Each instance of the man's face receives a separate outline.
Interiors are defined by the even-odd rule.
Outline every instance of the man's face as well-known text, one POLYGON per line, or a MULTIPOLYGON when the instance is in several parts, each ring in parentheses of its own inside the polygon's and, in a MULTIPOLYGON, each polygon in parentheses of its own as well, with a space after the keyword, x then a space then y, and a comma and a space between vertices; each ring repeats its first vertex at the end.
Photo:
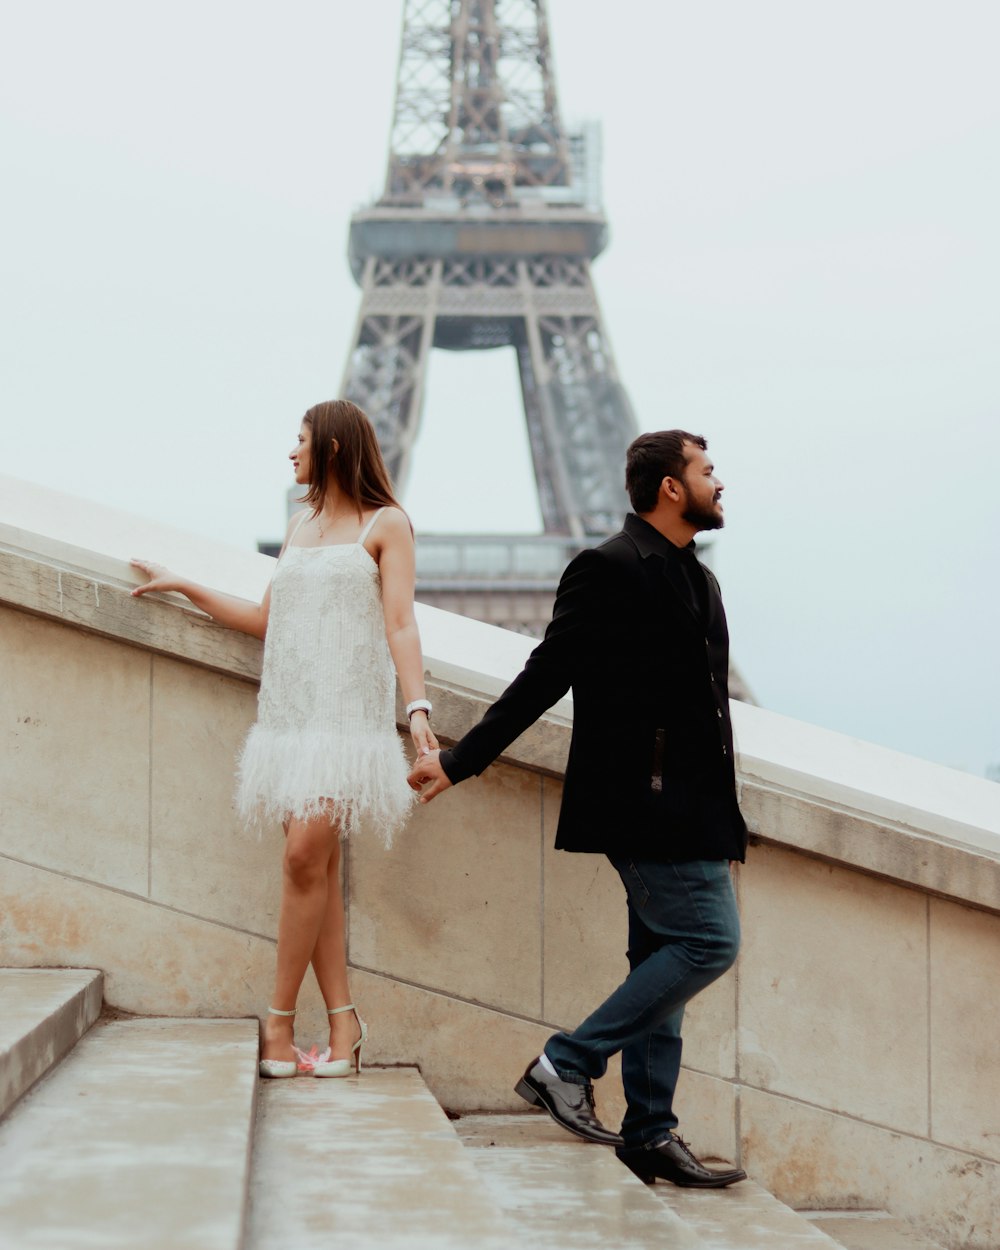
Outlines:
POLYGON ((684 475, 679 484, 685 495, 682 519, 701 530, 721 529, 724 525, 724 512, 720 497, 725 486, 715 475, 714 466, 703 449, 694 444, 685 443, 686 461, 684 475))

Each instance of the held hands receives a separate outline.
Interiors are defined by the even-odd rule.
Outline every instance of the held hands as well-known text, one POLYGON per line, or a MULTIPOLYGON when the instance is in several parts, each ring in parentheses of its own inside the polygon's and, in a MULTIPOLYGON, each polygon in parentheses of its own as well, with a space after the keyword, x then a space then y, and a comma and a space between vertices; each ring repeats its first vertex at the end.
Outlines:
POLYGON ((152 591, 164 592, 169 591, 182 591, 182 583, 180 578, 164 566, 138 559, 131 559, 130 564, 148 577, 149 581, 133 589, 130 595, 137 597, 152 591))
POLYGON ((418 758, 422 757, 438 749, 439 744, 433 732, 430 728, 426 712, 421 709, 413 712, 409 720, 410 733, 418 758))
POLYGON ((419 794, 419 802, 426 803, 432 800, 436 795, 450 787, 453 783, 449 780, 440 763, 440 749, 435 749, 428 753, 418 756, 407 778, 409 786, 419 794))

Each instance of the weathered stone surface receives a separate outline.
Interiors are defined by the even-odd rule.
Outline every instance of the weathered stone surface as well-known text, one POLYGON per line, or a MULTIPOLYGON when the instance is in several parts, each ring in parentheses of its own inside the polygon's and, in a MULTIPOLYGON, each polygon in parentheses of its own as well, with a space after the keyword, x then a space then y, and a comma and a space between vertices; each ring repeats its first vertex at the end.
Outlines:
POLYGON ((967 1250, 994 1250, 1000 1242, 1000 1164, 811 1106, 795 1100, 744 1088, 741 1098, 742 1164, 752 1178, 795 1208, 881 1208, 912 1221, 945 1246, 967 1250))
POLYGON ((351 974, 353 996, 370 1027, 370 1043, 366 1051, 369 1062, 376 1064, 416 1064, 436 1098, 450 1111, 506 1111, 523 1109, 526 1104, 512 1090, 528 1063, 538 1056, 550 1031, 542 1026, 446 995, 354 969, 351 974))
POLYGON ((851 1115, 917 1134, 927 1133, 927 901, 922 895, 774 848, 757 848, 742 875, 744 945, 739 969, 740 1077, 750 1085, 787 1094, 851 1115))
POLYGON ((0 969, 0 1116, 4 1115, 31 1086, 65 1055, 101 1014, 103 976, 95 970, 56 969, 0 969))
POLYGON ((655 1196, 710 1245, 719 1250, 844 1250, 834 1239, 750 1179, 720 1191, 684 1189, 668 1184, 657 1184, 654 1189, 655 1196))
POLYGON ((338 1080, 301 1079, 263 1082, 253 1161, 253 1196, 247 1235, 247 1250, 309 1250, 377 1246, 382 1250, 500 1250, 511 1245, 499 1208, 481 1186, 472 1161, 414 1067, 363 1071, 361 1076, 338 1080))
POLYGON ((944 1143, 1000 1162, 1000 1046, 996 1039, 1000 1038, 1000 917, 932 898, 930 902, 930 996, 931 1094, 930 1117, 932 1137, 944 1143), (993 1037, 994 1045, 983 1043, 993 1037))
POLYGON ((247 1020, 152 1020, 103 1022, 81 1040, 57 1070, 24 1099, 0 1128, 0 1245, 75 1250, 98 1246, 110 1250, 239 1250, 256 1088, 257 1025, 247 1020))
POLYGON ((570 1245, 581 1250, 620 1247, 630 1250, 658 1250, 667 1245, 673 1250, 711 1250, 690 1226, 656 1201, 655 1197, 619 1163, 612 1151, 579 1141, 548 1123, 538 1123, 536 1133, 507 1117, 482 1117, 471 1132, 463 1132, 463 1120, 456 1125, 469 1147, 467 1154, 477 1170, 479 1181, 502 1212, 510 1246, 558 1250, 570 1245))
POLYGON ((275 938, 281 885, 282 832, 278 824, 258 835, 245 829, 234 807, 235 765, 242 742, 256 714, 256 691, 251 685, 196 666, 154 656, 152 694, 151 839, 151 897, 186 912, 275 938))
POLYGON ((83 561, 87 556, 73 548, 59 550, 59 555, 41 561, 26 553, 0 548, 0 601, 21 609, 97 635, 133 644, 143 649, 175 656, 250 680, 259 680, 262 649, 260 640, 225 629, 195 609, 179 595, 156 595, 135 599, 129 591, 142 579, 122 580, 131 574, 127 565, 119 566, 121 577, 106 573, 96 575, 66 562, 66 557, 83 561))
POLYGON ((0 607, 0 687, 4 692, 0 723, 0 793, 3 805, 0 826, 0 853, 139 893, 147 891, 148 851, 150 656, 136 649, 94 637, 56 623, 0 607))
POLYGON ((273 977, 274 944, 258 937, 200 919, 131 895, 7 860, 0 876, 0 958, 11 966, 92 966, 105 971, 105 999, 112 1006, 138 1014, 200 1015, 209 1017, 254 1015, 266 1008, 273 977))
POLYGON ((536 1019, 541 1013, 541 966, 540 778, 535 774, 501 765, 418 808, 389 853, 376 838, 357 837, 350 844, 350 958, 357 965, 536 1019))

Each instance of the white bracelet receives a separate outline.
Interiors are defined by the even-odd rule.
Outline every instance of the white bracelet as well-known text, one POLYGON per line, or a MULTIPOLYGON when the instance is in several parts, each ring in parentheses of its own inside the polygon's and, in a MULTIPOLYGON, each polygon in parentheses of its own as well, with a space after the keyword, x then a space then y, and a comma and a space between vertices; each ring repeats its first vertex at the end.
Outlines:
POLYGON ((426 699, 417 699, 407 704, 405 709, 408 720, 412 717, 413 713, 419 710, 425 711, 429 719, 432 711, 432 704, 426 699))

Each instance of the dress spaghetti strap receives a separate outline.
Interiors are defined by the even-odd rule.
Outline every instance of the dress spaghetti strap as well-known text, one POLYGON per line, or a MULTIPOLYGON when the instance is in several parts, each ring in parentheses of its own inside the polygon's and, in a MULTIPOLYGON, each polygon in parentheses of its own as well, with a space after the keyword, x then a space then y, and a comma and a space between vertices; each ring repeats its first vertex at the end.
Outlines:
POLYGON ((309 509, 305 508, 299 514, 294 527, 289 534, 283 549, 279 556, 279 560, 284 553, 290 547, 295 536, 303 523, 309 514, 309 509))
POLYGON ((363 529, 357 540, 358 544, 363 545, 374 525, 382 513, 386 510, 384 506, 377 509, 363 529))

